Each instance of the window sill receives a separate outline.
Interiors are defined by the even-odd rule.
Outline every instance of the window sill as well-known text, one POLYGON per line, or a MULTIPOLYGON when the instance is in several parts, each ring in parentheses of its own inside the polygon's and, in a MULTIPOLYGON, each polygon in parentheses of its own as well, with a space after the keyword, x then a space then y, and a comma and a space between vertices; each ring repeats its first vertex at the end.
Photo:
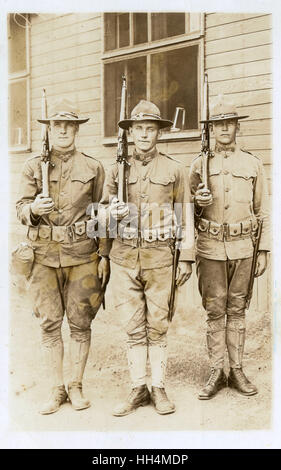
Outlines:
MULTIPOLYGON (((164 131, 161 136, 158 140, 158 142, 171 142, 186 141, 199 140, 201 137, 201 133, 198 129, 193 131, 185 132, 168 132, 164 133, 164 131)), ((105 146, 117 146, 117 136, 113 137, 104 137, 101 143, 105 146)), ((128 145, 133 144, 132 138, 128 136, 128 145)))
POLYGON ((26 146, 18 146, 16 147, 9 147, 8 149, 8 153, 14 154, 27 153, 31 153, 31 148, 26 146))

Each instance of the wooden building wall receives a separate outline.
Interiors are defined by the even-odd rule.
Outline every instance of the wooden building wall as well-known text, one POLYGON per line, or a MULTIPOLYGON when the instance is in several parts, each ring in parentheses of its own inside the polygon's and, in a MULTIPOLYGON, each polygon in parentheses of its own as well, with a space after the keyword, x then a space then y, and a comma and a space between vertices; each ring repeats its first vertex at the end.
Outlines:
MULTIPOLYGON (((101 159, 106 168, 115 157, 116 147, 106 147, 102 145, 102 62, 102 15, 98 13, 56 15, 46 14, 32 17, 30 49, 31 73, 31 130, 32 154, 36 154, 40 149, 40 126, 35 119, 41 115, 41 98, 42 88, 46 87, 48 99, 58 96, 71 96, 79 102, 81 115, 90 115, 91 119, 85 126, 80 127, 80 141, 77 146, 97 158, 101 159)), ((263 159, 270 188, 271 172, 271 152, 272 80, 271 15, 265 14, 239 14, 211 13, 205 15, 205 68, 208 73, 210 88, 210 100, 219 93, 225 93, 233 99, 241 113, 249 114, 249 118, 241 122, 241 129, 238 139, 239 144, 263 159)), ((11 154, 11 198, 10 202, 11 224, 11 247, 26 231, 17 223, 14 210, 21 169, 24 161, 30 154, 11 154)), ((189 167, 193 158, 200 150, 200 140, 162 143, 159 146, 163 151, 175 156, 189 167)), ((270 292, 270 270, 257 282, 252 307, 263 311, 269 308, 270 292)), ((196 305, 200 303, 195 274, 186 289, 186 294, 196 305)))

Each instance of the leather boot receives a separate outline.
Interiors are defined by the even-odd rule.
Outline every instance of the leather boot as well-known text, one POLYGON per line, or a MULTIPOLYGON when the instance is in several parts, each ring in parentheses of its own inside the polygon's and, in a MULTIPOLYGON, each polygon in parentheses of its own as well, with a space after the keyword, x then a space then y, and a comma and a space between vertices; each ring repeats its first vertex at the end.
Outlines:
POLYGON ((141 406, 147 406, 150 402, 150 394, 146 384, 133 388, 130 393, 125 402, 121 403, 122 404, 117 405, 113 411, 113 416, 124 416, 129 414, 141 406))
POLYGON ((91 406, 90 402, 83 396, 82 387, 82 383, 80 382, 71 382, 68 386, 68 396, 72 406, 75 410, 80 410, 88 408, 91 406))
POLYGON ((228 381, 229 387, 236 389, 240 393, 244 395, 249 396, 254 395, 258 393, 257 389, 247 378, 244 373, 242 369, 242 362, 246 335, 245 331, 245 320, 244 318, 237 320, 228 319, 227 323, 226 332, 226 339, 229 356, 230 370, 228 381))
POLYGON ((236 389, 238 392, 246 396, 249 396, 254 395, 258 393, 258 391, 255 385, 254 385, 248 380, 243 371, 242 368, 230 368, 230 372, 228 378, 228 383, 229 387, 236 389))
POLYGON ((72 407, 76 410, 80 410, 85 409, 91 406, 90 402, 83 396, 82 387, 82 380, 89 352, 90 344, 90 339, 81 342, 71 338, 70 341, 70 351, 72 370, 72 378, 68 386, 68 394, 72 407))
POLYGON ((156 387, 152 386, 151 395, 151 399, 157 412, 160 414, 164 415, 165 414, 169 414, 175 412, 175 406, 168 398, 165 389, 163 388, 156 387))
POLYGON ((211 372, 210 376, 206 384, 203 388, 199 393, 198 398, 201 400, 207 400, 215 396, 218 391, 227 386, 227 378, 222 368, 218 369, 212 369, 211 372))
POLYGON ((60 385, 62 386, 57 386, 53 387, 49 398, 47 402, 45 403, 40 411, 41 414, 45 415, 53 413, 57 411, 61 405, 67 401, 68 396, 66 391, 64 385, 60 385))

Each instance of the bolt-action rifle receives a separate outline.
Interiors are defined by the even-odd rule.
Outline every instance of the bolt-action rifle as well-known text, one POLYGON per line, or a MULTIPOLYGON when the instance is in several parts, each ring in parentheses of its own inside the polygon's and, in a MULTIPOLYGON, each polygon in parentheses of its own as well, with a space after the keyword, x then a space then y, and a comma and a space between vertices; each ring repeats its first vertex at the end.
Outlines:
MULTIPOLYGON (((42 141, 41 160, 42 182, 42 195, 45 197, 49 197, 49 179, 48 179, 50 160, 50 149, 49 145, 48 126, 47 124, 42 124, 42 131, 41 135, 42 141)), ((47 102, 45 89, 43 89, 42 100, 42 119, 47 119, 47 102)))
MULTIPOLYGON (((127 160, 128 156, 128 147, 126 130, 119 127, 118 136, 117 156, 118 172, 118 198, 119 202, 127 202, 127 188, 126 167, 128 164, 127 160)), ((126 78, 124 74, 122 77, 121 106, 120 109, 120 121, 126 119, 126 97, 127 91, 126 78)))
MULTIPOLYGON (((210 147, 210 139, 209 126, 209 122, 207 122, 209 118, 209 107, 208 76, 206 72, 204 75, 203 98, 203 110, 202 121, 205 121, 202 123, 201 142, 201 148, 202 170, 202 182, 204 185, 202 189, 206 191, 207 196, 209 188, 208 185, 208 174, 209 158, 211 154, 210 147)), ((204 196, 204 193, 201 194, 204 196)))

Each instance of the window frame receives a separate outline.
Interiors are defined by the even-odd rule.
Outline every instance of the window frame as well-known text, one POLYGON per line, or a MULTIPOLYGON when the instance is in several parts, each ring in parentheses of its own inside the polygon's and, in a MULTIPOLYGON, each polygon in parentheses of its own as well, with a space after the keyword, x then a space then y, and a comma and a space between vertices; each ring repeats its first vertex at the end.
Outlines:
POLYGON ((8 73, 8 85, 22 81, 26 81, 26 100, 27 132, 27 140, 26 144, 10 146, 8 142, 8 149, 9 153, 14 153, 31 152, 31 121, 30 98, 30 25, 28 15, 25 29, 26 53, 26 68, 22 70, 12 73, 8 73))
MULTIPOLYGON (((173 133, 163 131, 158 142, 169 142, 193 140, 198 140, 201 135, 200 122, 202 114, 202 108, 201 99, 203 91, 204 71, 204 57, 205 53, 204 34, 205 14, 201 12, 199 30, 177 36, 170 37, 155 41, 151 41, 151 14, 148 14, 148 42, 131 46, 131 45, 109 51, 105 51, 105 33, 104 29, 105 25, 105 12, 102 15, 102 49, 103 53, 101 59, 102 66, 101 69, 101 78, 103 86, 102 101, 102 144, 105 146, 112 146, 117 144, 117 136, 105 137, 105 122, 104 115, 105 93, 105 65, 111 63, 117 62, 128 59, 132 59, 137 57, 150 56, 158 52, 166 52, 194 45, 198 46, 198 115, 198 129, 194 130, 186 130, 173 133)), ((131 24, 133 25, 133 15, 136 12, 129 12, 131 24)), ((132 41, 134 31, 132 26, 130 29, 130 40, 132 41)), ((189 20, 190 13, 185 13, 185 17, 186 25, 189 20)), ((128 142, 132 144, 132 139, 128 136, 128 142)), ((149 82, 147 85, 148 96, 149 94, 149 82)), ((150 58, 147 62, 149 69, 150 58)), ((149 70, 147 70, 147 77, 149 77, 149 70)))

